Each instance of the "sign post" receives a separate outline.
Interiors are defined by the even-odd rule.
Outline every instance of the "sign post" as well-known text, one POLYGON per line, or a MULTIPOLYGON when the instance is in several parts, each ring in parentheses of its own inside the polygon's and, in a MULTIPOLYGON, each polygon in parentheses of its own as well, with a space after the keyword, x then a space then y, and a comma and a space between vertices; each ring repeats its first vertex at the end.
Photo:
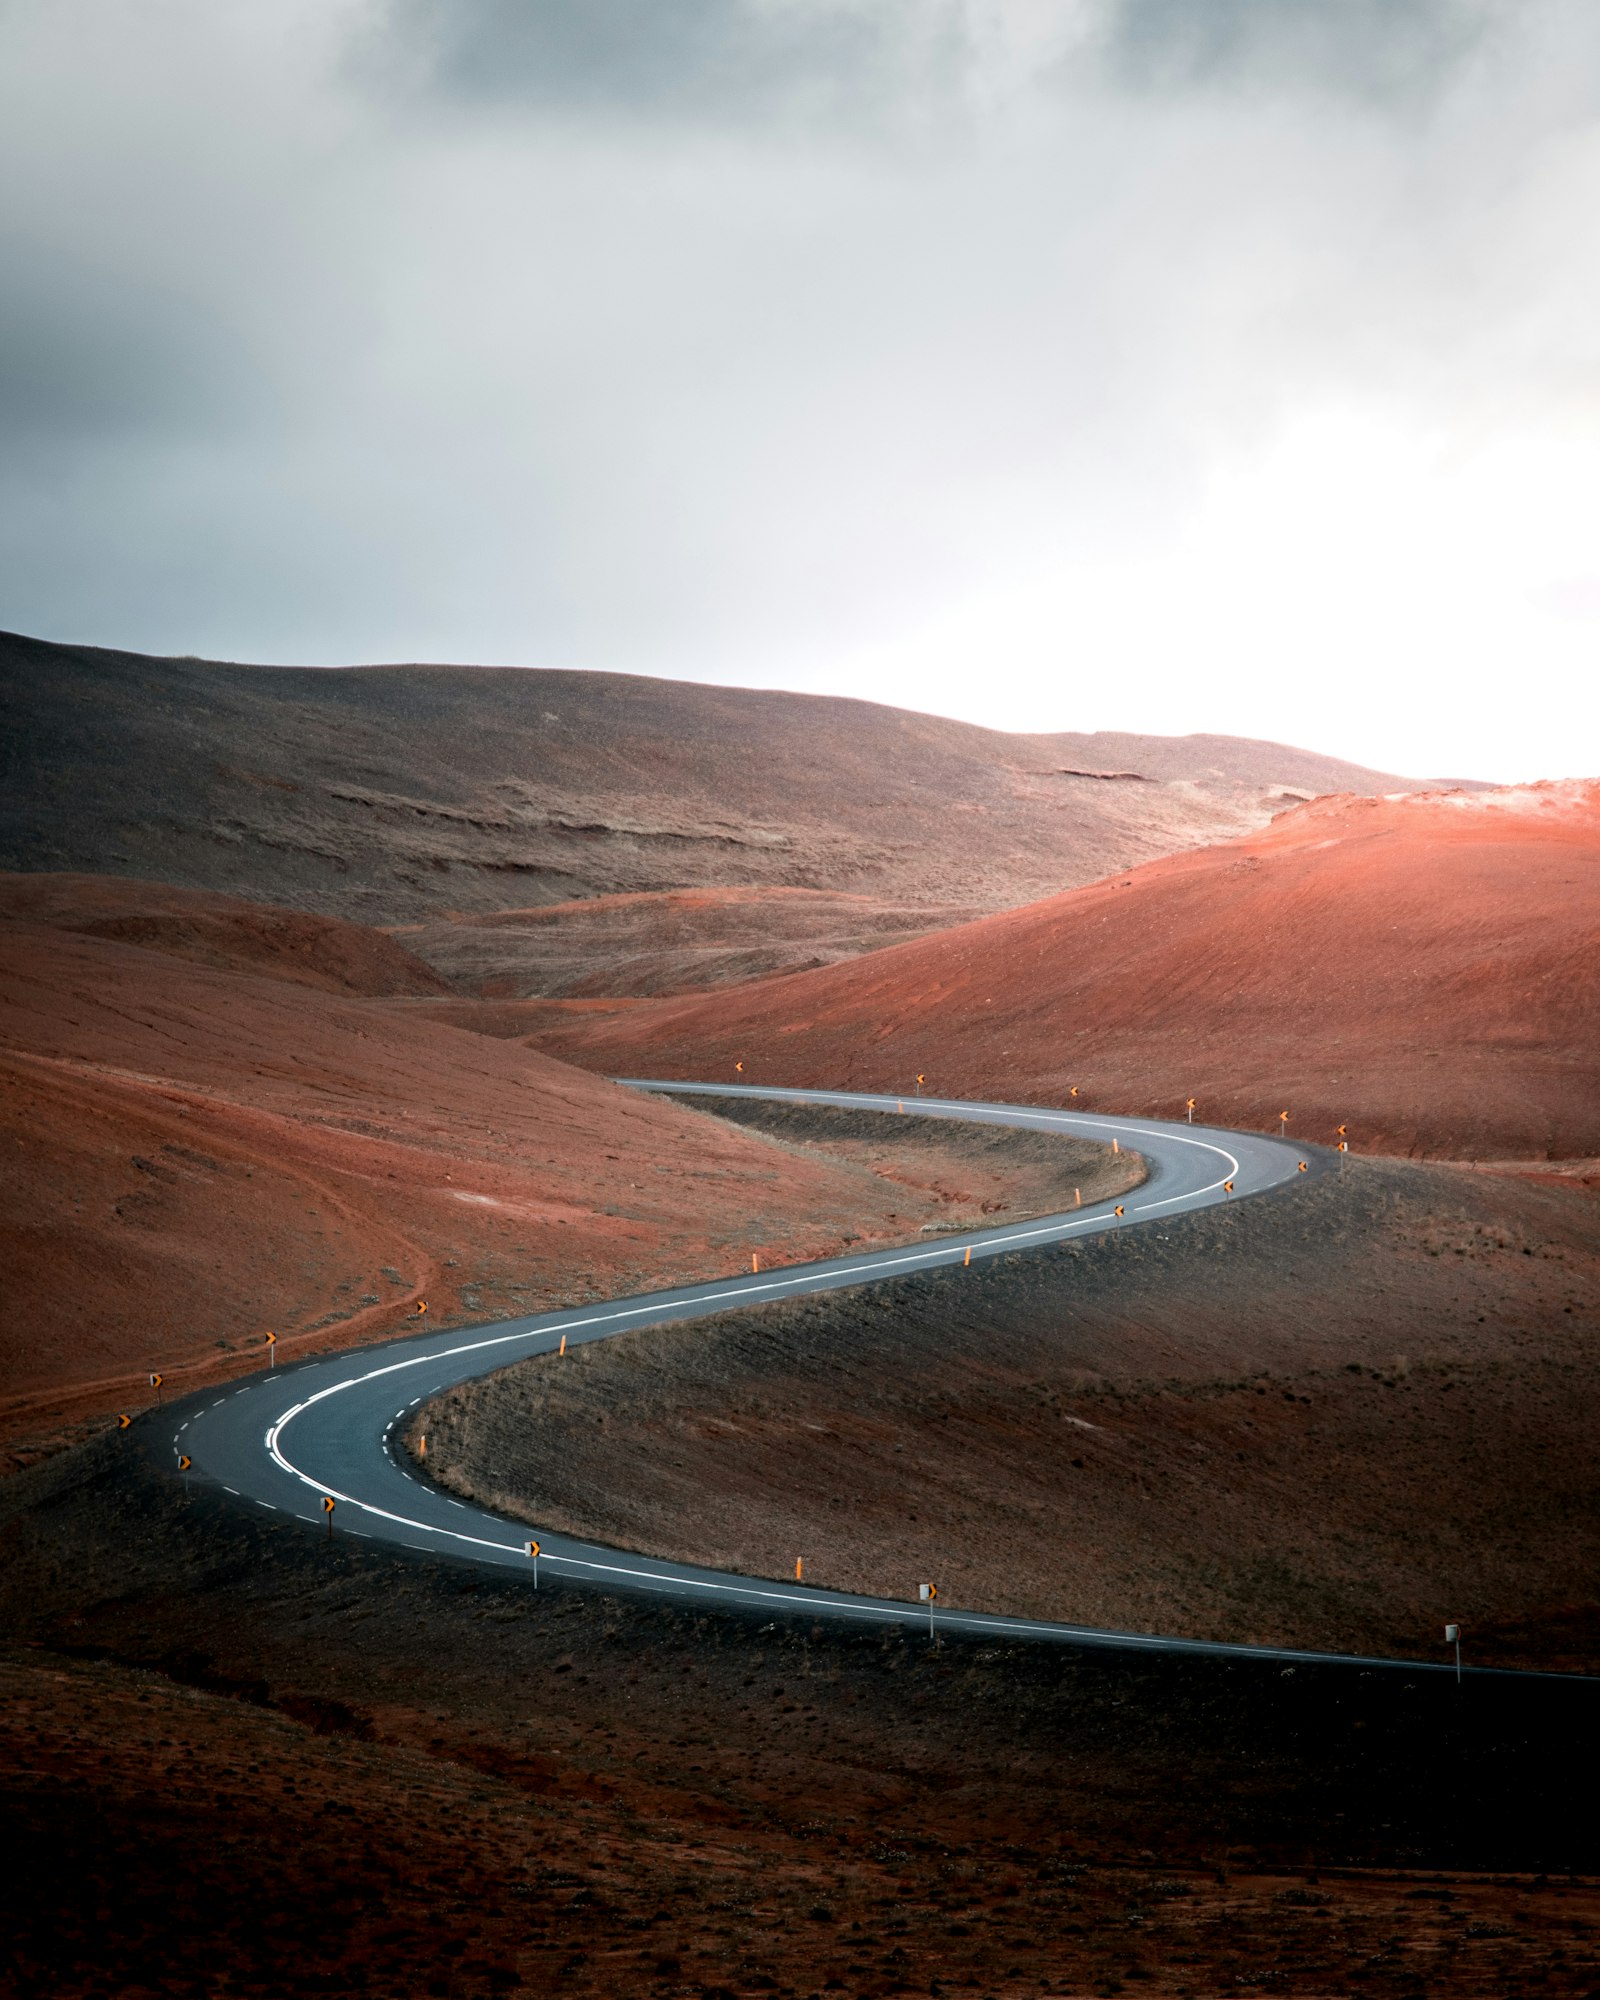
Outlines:
POLYGON ((1460 1625, 1452 1622, 1444 1627, 1445 1642, 1454 1646, 1456 1676, 1459 1687, 1462 1677, 1460 1642, 1460 1625))
POLYGON ((938 1596, 937 1586, 931 1582, 919 1583, 919 1601, 926 1603, 928 1607, 929 1629, 930 1641, 935 1639, 934 1615, 935 1602, 938 1596))
POLYGON ((151 1372, 148 1379, 156 1398, 157 1404, 161 1403, 160 1391, 164 1378, 160 1372, 151 1372))
POLYGON ((925 1078, 924 1073, 917 1073, 916 1077, 917 1095, 921 1096, 925 1078))
POLYGON ((327 1523, 327 1537, 330 1543, 333 1536, 333 1515, 336 1501, 331 1497, 325 1496, 321 1502, 327 1523))
POLYGON ((533 1575, 534 1587, 537 1591, 539 1585, 539 1560, 541 1545, 537 1540, 530 1539, 527 1544, 527 1551, 533 1563, 533 1575))
POLYGON ((1193 1114, 1196 1107, 1196 1101, 1193 1097, 1189 1097, 1186 1101, 1187 1122, 1192 1126, 1193 1120, 1193 1114))
POLYGON ((275 1369, 275 1349, 278 1337, 274 1331, 268 1331, 264 1337, 269 1350, 269 1369, 275 1369))

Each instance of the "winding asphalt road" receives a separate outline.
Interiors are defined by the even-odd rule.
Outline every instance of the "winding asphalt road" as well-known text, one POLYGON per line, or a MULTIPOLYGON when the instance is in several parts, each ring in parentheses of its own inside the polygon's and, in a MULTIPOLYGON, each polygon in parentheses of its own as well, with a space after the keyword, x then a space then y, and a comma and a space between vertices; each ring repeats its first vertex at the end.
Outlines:
MULTIPOLYGON (((849 1595, 636 1556, 523 1525, 457 1499, 416 1475, 396 1439, 419 1404, 456 1385, 529 1357, 636 1328, 963 1264, 1057 1244, 1270 1192, 1327 1168, 1325 1158, 1275 1138, 1177 1123, 985 1103, 623 1079, 631 1088, 891 1111, 901 1102, 920 1115, 1000 1124, 1120 1142, 1145 1158, 1149 1178, 1123 1200, 1122 1218, 1111 1200, 1035 1221, 647 1294, 615 1302, 446 1332, 432 1331, 259 1375, 203 1403, 198 1399, 173 1411, 172 1448, 238 1500, 323 1528, 322 1501, 334 1499, 336 1533, 531 1573, 527 1537, 537 1535, 543 1571, 608 1589, 657 1593, 683 1602, 880 1623, 927 1623, 927 1608, 914 1602, 849 1595)), ((1313 1662, 1353 1656, 1216 1644, 987 1614, 939 1602, 939 1628, 1011 1638, 1313 1662)))

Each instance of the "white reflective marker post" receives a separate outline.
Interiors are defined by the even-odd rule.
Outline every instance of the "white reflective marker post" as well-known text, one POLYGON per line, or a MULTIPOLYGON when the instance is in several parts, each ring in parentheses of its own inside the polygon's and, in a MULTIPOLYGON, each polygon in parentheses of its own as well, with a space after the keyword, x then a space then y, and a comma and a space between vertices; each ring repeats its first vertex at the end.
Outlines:
POLYGON ((1460 1646, 1460 1628, 1458 1624, 1450 1623, 1443 1628, 1446 1642, 1454 1645, 1457 1681, 1459 1686, 1462 1676, 1460 1646))

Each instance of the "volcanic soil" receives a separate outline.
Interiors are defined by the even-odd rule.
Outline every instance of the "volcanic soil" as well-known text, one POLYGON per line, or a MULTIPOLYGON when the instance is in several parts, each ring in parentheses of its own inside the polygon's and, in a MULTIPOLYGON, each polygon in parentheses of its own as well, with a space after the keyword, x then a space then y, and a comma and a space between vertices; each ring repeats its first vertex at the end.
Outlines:
POLYGON ((418 1415, 433 1479, 530 1521, 631 1549, 781 1578, 802 1558, 808 1584, 905 1598, 930 1577, 950 1605, 1209 1639, 1437 1659, 1444 1622, 1464 1624, 1470 1659, 1593 1673, 1600 1665, 1600 1488, 1592 1414, 1600 1395, 1600 1205, 1585 1191, 1449 1168, 1350 1160, 1285 1192, 1113 1236, 612 1339, 463 1386, 418 1415))
POLYGON ((974 1993, 1016 2000, 1099 1994, 1581 1995, 1600 1978, 1592 1686, 1327 1669, 1011 1646, 673 1608, 392 1554, 336 1536, 332 1543, 202 1488, 186 1496, 167 1471, 167 1425, 150 1422, 19 1474, 0 1488, 0 1770, 12 1859, 0 1876, 9 1991, 22 1997, 337 1994, 687 1996, 974 1993))
POLYGON ((14 1463, 150 1400, 149 1373, 163 1374, 162 1394, 264 1364, 266 1331, 278 1334, 277 1357, 389 1335, 425 1302, 433 1323, 498 1317, 747 1266, 750 1255, 801 1257, 915 1235, 921 1228, 1055 1204, 1036 1161, 990 1157, 983 1175, 926 1147, 918 1160, 827 1157, 613 1085, 523 1049, 434 1023, 408 1003, 320 989, 365 978, 388 992, 408 963, 396 946, 355 927, 263 909, 252 932, 246 906, 182 894, 42 878, 27 906, 71 927, 0 919, 0 1071, 5 1079, 0 1165, 7 1306, 0 1324, 1 1429, 14 1463), (110 908, 115 926, 134 921, 143 943, 91 934, 110 908))
POLYGON ((921 1070, 938 1093, 1060 1103, 1075 1086, 1081 1103, 1124 1112, 1178 1115, 1190 1096, 1213 1123, 1274 1129, 1286 1109, 1290 1134, 1327 1141, 1345 1124, 1358 1151, 1467 1157, 1595 1158, 1600 1143, 1600 781, 1572 782, 1509 790, 1321 800, 1284 813, 1265 831, 846 963, 707 994, 607 1006, 531 1002, 483 1019, 487 1032, 526 1034, 565 1059, 627 1072, 723 1079, 742 1058, 748 1080, 899 1091, 921 1070))

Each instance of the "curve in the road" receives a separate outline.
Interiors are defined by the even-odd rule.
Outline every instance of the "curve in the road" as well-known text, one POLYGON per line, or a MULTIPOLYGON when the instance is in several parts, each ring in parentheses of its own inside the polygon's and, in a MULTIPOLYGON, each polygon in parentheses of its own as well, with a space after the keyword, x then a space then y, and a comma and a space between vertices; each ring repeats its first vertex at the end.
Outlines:
MULTIPOLYGON (((992 1103, 623 1079, 638 1089, 889 1111, 906 1102, 917 1114, 1118 1140, 1144 1156, 1149 1177, 1124 1200, 1121 1218, 1112 1199, 1024 1224, 939 1237, 934 1241, 691 1285, 605 1304, 446 1332, 431 1332, 259 1375, 208 1401, 178 1407, 173 1444, 203 1474, 243 1501, 321 1526, 323 1499, 334 1499, 340 1533, 530 1573, 529 1534, 541 1543, 539 1563, 566 1578, 694 1602, 880 1623, 927 1622, 927 1609, 911 1602, 826 1591, 634 1555, 528 1526, 462 1501, 416 1475, 396 1445, 396 1433, 420 1404, 457 1385, 525 1358, 636 1328, 926 1271, 1057 1244, 1272 1191, 1327 1169, 1327 1158, 1276 1138, 1178 1123, 992 1103)), ((1333 1659, 1431 1672, 1431 1664, 1170 1638, 940 1607, 939 1628, 1014 1638, 1312 1662, 1333 1659)))

